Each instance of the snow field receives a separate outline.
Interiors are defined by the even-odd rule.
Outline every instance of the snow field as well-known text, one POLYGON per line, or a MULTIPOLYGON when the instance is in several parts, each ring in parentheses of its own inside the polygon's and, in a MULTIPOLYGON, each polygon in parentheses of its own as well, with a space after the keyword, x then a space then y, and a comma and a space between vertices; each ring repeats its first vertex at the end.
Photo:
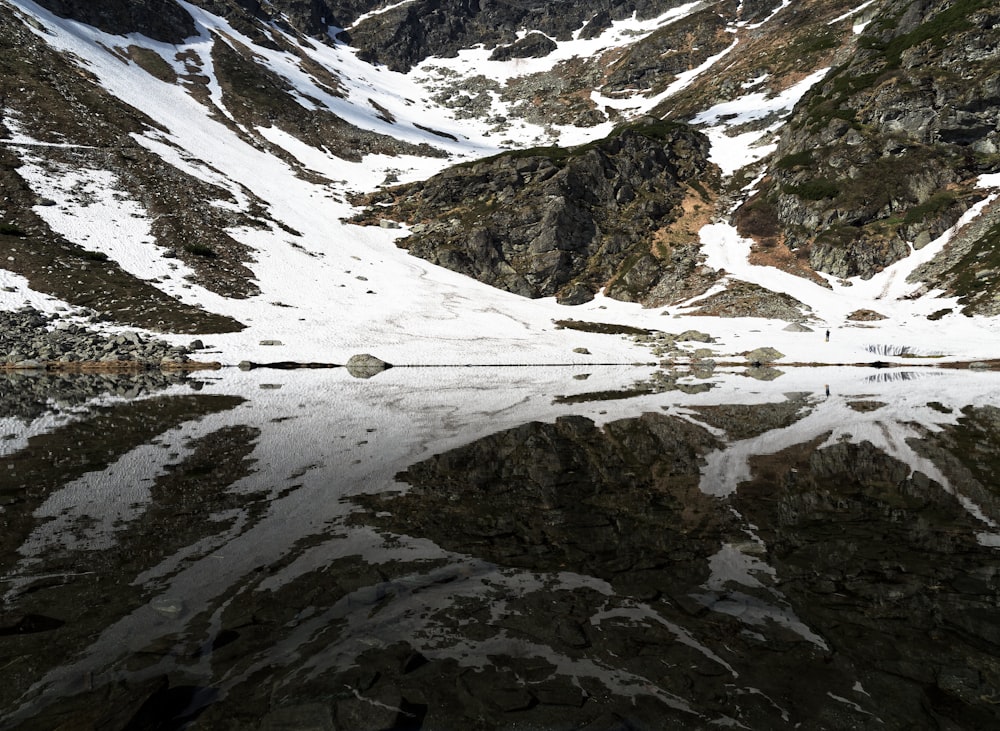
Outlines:
MULTIPOLYGON (((712 223, 701 232, 706 264, 741 279, 796 297, 811 308, 813 333, 789 333, 778 320, 684 317, 690 306, 648 310, 601 296, 583 306, 563 307, 550 300, 528 300, 502 292, 410 256, 394 244, 406 231, 344 224, 354 211, 344 200, 348 193, 375 189, 390 171, 404 181, 426 178, 451 162, 447 159, 375 156, 353 164, 306 145, 275 127, 252 131, 287 151, 304 167, 327 178, 324 183, 305 182, 287 163, 254 147, 225 126, 207 117, 204 108, 181 87, 161 82, 106 49, 130 43, 151 49, 184 71, 174 56, 180 49, 136 35, 124 40, 49 14, 29 0, 15 3, 44 21, 48 42, 80 59, 111 93, 151 116, 169 132, 149 131, 135 140, 182 171, 230 190, 238 207, 247 205, 246 191, 266 204, 270 217, 301 233, 237 229, 228 232, 255 251, 251 266, 262 294, 246 300, 228 300, 186 280, 187 271, 150 239, 150 220, 139 204, 118 192, 108 171, 47 169, 37 161, 40 153, 25 152, 25 175, 36 194, 64 201, 72 190, 87 192, 87 205, 36 208, 53 229, 83 246, 106 253, 139 278, 160 280, 156 285, 183 302, 234 317, 248 326, 242 333, 207 335, 214 356, 224 362, 286 360, 343 362, 354 352, 371 352, 393 363, 417 364, 625 363, 650 360, 649 351, 619 337, 556 329, 553 320, 569 318, 623 324, 675 332, 694 328, 713 334, 715 358, 732 359, 759 346, 773 346, 786 355, 786 362, 849 363, 871 361, 873 346, 893 345, 954 360, 991 358, 998 326, 993 320, 950 315, 935 323, 924 316, 955 303, 928 295, 916 300, 900 299, 917 288, 905 281, 912 269, 944 246, 947 235, 868 281, 835 282, 828 289, 773 269, 748 265, 749 244, 725 223, 712 223), (856 309, 874 309, 889 318, 877 323, 849 323, 845 318, 856 309), (583 346, 592 356, 572 352, 583 346)), ((336 75, 348 93, 346 100, 328 93, 291 55, 261 50, 267 65, 290 82, 303 106, 321 104, 360 127, 443 148, 452 158, 475 158, 498 150, 478 133, 473 124, 432 103, 421 83, 428 70, 420 67, 406 76, 360 62, 349 48, 317 46, 305 52, 336 75), (431 126, 457 136, 456 143, 418 129, 405 120, 432 120, 431 126), (371 98, 400 120, 393 125, 378 117, 371 98)), ((785 116, 823 72, 818 72, 774 97, 753 91, 701 113, 692 122, 703 125, 713 144, 712 155, 727 175, 758 160, 772 148, 761 144, 772 129, 740 133, 740 124, 785 116)), ((488 63, 484 48, 426 62, 467 76, 471 68, 502 80, 610 45, 630 33, 648 33, 696 8, 690 3, 651 21, 619 23, 598 39, 566 42, 551 58, 488 63)), ((196 52, 217 105, 222 103, 208 53, 212 33, 250 45, 227 23, 187 4, 200 32, 182 48, 196 52)), ((4 272, 15 292, 0 292, 0 305, 14 307, 27 300, 48 311, 65 305, 31 292, 14 276, 4 272)), ((597 129, 571 131, 578 142, 603 133, 597 129)), ((27 149, 32 139, 20 129, 15 142, 27 149)), ((635 98, 643 112, 660 100, 635 98)), ((527 145, 536 132, 522 129, 527 145)))

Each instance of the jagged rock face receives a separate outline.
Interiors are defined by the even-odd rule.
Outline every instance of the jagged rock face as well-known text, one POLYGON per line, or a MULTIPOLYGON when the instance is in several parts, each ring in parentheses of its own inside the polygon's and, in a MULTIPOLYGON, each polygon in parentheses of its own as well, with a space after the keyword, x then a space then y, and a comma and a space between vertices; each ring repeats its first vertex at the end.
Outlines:
POLYGON ((194 22, 189 13, 172 0, 39 0, 39 4, 61 17, 70 18, 92 25, 106 32, 121 35, 137 32, 156 40, 171 43, 178 43, 195 34, 194 22))
POLYGON ((669 25, 629 49, 622 59, 611 69, 606 82, 605 91, 625 93, 629 90, 659 89, 678 74, 698 66, 707 57, 723 50, 732 41, 724 31, 728 18, 736 14, 736 2, 720 13, 716 3, 682 22, 669 25))
POLYGON ((662 265, 649 255, 653 231, 675 218, 687 184, 709 177, 708 142, 701 134, 681 125, 632 126, 598 143, 575 149, 547 148, 507 154, 467 166, 458 166, 427 181, 374 194, 365 200, 368 205, 393 201, 395 207, 370 209, 366 218, 391 216, 414 225, 413 235, 400 243, 413 254, 511 292, 529 297, 556 296, 562 303, 574 304, 589 300, 598 289, 640 259, 654 269, 631 291, 622 286, 615 290, 620 299, 637 299, 658 281, 662 265))
POLYGON ((347 25, 362 13, 375 8, 378 3, 368 0, 335 0, 331 2, 324 0, 269 0, 265 3, 258 0, 193 0, 197 4, 215 14, 228 18, 232 17, 237 9, 244 11, 250 17, 273 23, 287 30, 296 31, 305 35, 320 38, 326 37, 330 31, 347 25))
POLYGON ((854 54, 810 91, 796 110, 775 153, 771 179, 737 217, 746 233, 761 234, 756 221, 774 218, 787 244, 816 269, 842 277, 859 275, 866 278, 909 253, 908 242, 931 240, 952 226, 976 197, 967 183, 976 175, 1000 169, 1000 10, 984 0, 964 0, 958 3, 889 1, 861 36, 854 54))
MULTIPOLYGON (((42 0, 39 4, 60 16, 84 22, 109 33, 121 35, 140 33, 155 40, 177 44, 195 33, 194 21, 188 12, 173 0, 42 0)), ((230 21, 242 31, 249 31, 248 22, 254 19, 274 23, 287 29, 312 36, 323 36, 333 27, 341 27, 376 4, 368 0, 329 3, 322 0, 274 0, 264 3, 257 0, 194 0, 194 4, 230 21)))
POLYGON ((491 60, 503 61, 515 58, 543 57, 550 53, 557 48, 557 44, 544 34, 533 31, 509 46, 498 47, 491 55, 491 60))
MULTIPOLYGON (((340 22, 338 15, 325 0, 275 0, 265 3, 266 11, 296 30, 309 35, 317 36, 326 34, 330 26, 337 26, 340 22)), ((254 4, 258 6, 258 15, 261 6, 254 0, 254 4)))
MULTIPOLYGON (((968 315, 982 315, 995 316, 1000 314, 1000 206, 995 201, 980 217, 964 227, 952 238, 943 254, 919 268, 912 278, 918 281, 940 283, 946 291, 957 296, 963 312, 968 315)), ((952 310, 945 309, 939 312, 943 315, 952 310)))
POLYGON ((559 40, 569 40, 583 27, 586 35, 593 35, 609 25, 611 20, 631 17, 650 18, 683 3, 678 0, 659 2, 652 0, 589 0, 577 3, 494 3, 487 0, 418 0, 411 3, 405 3, 367 19, 351 29, 347 38, 362 51, 362 57, 385 65, 394 70, 406 71, 429 56, 454 56, 460 49, 482 44, 487 48, 515 43, 519 29, 535 30, 559 40))

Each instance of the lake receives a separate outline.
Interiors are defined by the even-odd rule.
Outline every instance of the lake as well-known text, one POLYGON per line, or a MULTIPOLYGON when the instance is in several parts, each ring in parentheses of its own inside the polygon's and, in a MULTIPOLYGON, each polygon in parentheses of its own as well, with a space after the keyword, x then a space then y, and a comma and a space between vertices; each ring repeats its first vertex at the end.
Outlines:
POLYGON ((395 368, 365 380, 343 370, 226 370, 182 376, 0 376, 0 729, 283 729, 378 731, 389 729, 812 729, 996 728, 1000 717, 1000 373, 937 369, 805 368, 691 372, 634 368, 395 368))

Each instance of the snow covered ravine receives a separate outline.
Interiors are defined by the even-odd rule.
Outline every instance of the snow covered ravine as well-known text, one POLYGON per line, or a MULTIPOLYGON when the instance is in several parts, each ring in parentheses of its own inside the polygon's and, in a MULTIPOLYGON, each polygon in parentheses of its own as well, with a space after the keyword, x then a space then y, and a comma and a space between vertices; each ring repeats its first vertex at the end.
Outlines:
MULTIPOLYGON (((224 298, 186 280, 187 271, 163 258, 164 249, 150 243, 150 220, 140 204, 119 191, 111 171, 69 170, 43 164, 31 130, 11 120, 16 135, 0 143, 16 150, 25 162, 21 173, 38 196, 62 201, 70 188, 86 187, 89 202, 78 207, 39 206, 35 209, 51 228, 74 242, 107 254, 133 275, 155 284, 182 302, 232 317, 247 326, 241 333, 207 335, 208 357, 231 366, 244 360, 342 363, 354 353, 368 352, 393 363, 410 365, 624 363, 649 360, 648 351, 623 338, 555 328, 553 320, 571 318, 677 332, 694 328, 712 334, 715 358, 728 361, 756 347, 772 346, 784 354, 786 363, 851 363, 872 361, 872 348, 896 347, 935 357, 934 362, 992 359, 1000 326, 996 320, 952 314, 931 322, 925 316, 955 303, 932 293, 909 301, 906 278, 916 265, 942 248, 950 233, 868 281, 831 282, 832 290, 771 269, 747 264, 749 246, 726 223, 711 224, 701 232, 707 264, 737 278, 794 296, 812 308, 812 332, 790 333, 783 322, 751 318, 704 318, 684 315, 685 307, 647 309, 602 297, 575 307, 559 306, 551 299, 533 301, 496 290, 413 257, 394 244, 406 232, 344 223, 356 211, 344 201, 346 193, 374 190, 390 171, 403 181, 425 178, 445 165, 500 151, 495 142, 475 129, 477 124, 435 104, 421 84, 430 83, 428 63, 405 76, 358 61, 350 48, 318 46, 308 50, 313 59, 335 71, 348 91, 343 99, 329 95, 285 53, 261 50, 263 61, 291 82, 303 104, 322 104, 359 127, 442 149, 450 159, 370 156, 355 164, 305 145, 277 129, 260 128, 256 132, 286 150, 306 168, 326 177, 322 184, 305 180, 289 164, 254 146, 215 119, 181 86, 160 81, 108 50, 128 44, 149 48, 170 61, 180 49, 198 54, 214 105, 222 105, 209 56, 210 31, 251 44, 224 21, 188 4, 200 32, 182 47, 158 44, 136 34, 126 39, 54 16, 28 0, 10 3, 40 20, 45 29, 32 28, 52 46, 73 57, 112 94, 156 120, 162 129, 135 136, 137 142, 183 171, 229 189, 240 206, 246 190, 266 205, 269 217, 300 233, 297 237, 282 229, 229 231, 255 252, 250 266, 261 293, 244 301, 224 298), (859 308, 876 309, 888 318, 876 323, 848 323, 844 316, 859 308), (413 124, 429 119, 454 142, 413 124), (368 100, 372 100, 399 121, 388 123, 368 100)), ((821 72, 772 99, 753 92, 701 114, 693 123, 705 126, 726 173, 760 159, 771 147, 758 147, 765 132, 727 136, 727 129, 746 120, 785 114, 821 72)), ((564 44, 551 62, 613 43, 618 33, 650 32, 698 4, 690 4, 644 24, 617 24, 601 38, 564 44)), ((66 304, 30 290, 20 277, 0 271, 0 307, 12 309, 28 303, 50 312, 66 304)), ((433 59, 433 67, 468 74, 470 65, 484 62, 481 49, 452 59, 433 59)), ((559 131, 563 142, 582 142, 607 133, 604 128, 559 131)), ((539 130, 524 124, 509 131, 516 144, 536 144, 539 130)), ((496 78, 529 70, 520 62, 489 62, 496 78)), ((635 115, 651 108, 659 99, 636 97, 635 115)), ((994 175, 980 180, 985 189, 1000 186, 994 175)), ((168 335, 180 345, 190 338, 168 335)))

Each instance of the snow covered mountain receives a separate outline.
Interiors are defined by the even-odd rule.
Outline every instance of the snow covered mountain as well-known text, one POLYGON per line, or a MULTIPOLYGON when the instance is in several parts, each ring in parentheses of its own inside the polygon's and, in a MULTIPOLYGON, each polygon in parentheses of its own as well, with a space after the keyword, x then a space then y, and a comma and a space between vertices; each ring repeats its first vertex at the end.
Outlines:
POLYGON ((894 351, 958 361, 991 358, 1000 310, 1000 78, 997 67, 1000 10, 983 0, 833 2, 829 1, 501 3, 458 0, 365 1, 119 0, 0 0, 0 308, 28 306, 69 319, 88 317, 109 332, 140 327, 180 345, 196 334, 208 344, 200 359, 339 362, 363 350, 400 364, 623 362, 650 358, 649 343, 621 340, 620 333, 707 331, 714 343, 682 339, 671 357, 739 359, 760 346, 775 346, 787 361, 851 363, 894 351))

